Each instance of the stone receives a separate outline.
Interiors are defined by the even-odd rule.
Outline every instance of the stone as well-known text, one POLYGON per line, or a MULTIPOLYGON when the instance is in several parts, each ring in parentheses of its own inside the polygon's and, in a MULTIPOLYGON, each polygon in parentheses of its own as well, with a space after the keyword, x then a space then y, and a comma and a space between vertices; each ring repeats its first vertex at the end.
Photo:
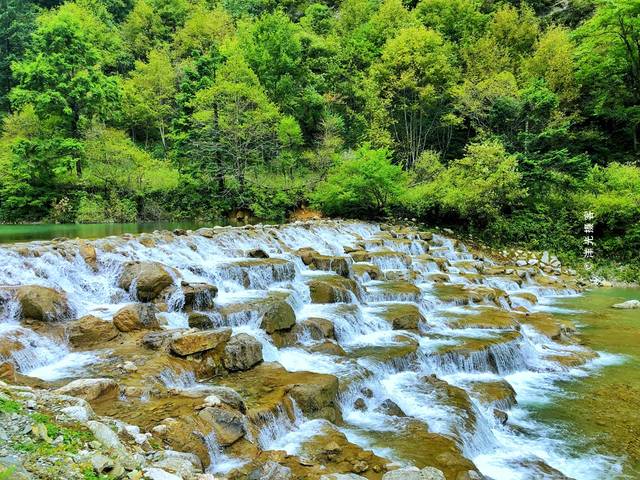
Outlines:
POLYGON ((375 410, 386 415, 400 417, 406 417, 405 413, 396 403, 389 399, 385 399, 375 410))
POLYGON ((128 332, 142 330, 156 330, 161 329, 156 315, 157 309, 155 305, 147 303, 147 304, 138 303, 125 306, 116 313, 113 318, 113 324, 120 332, 128 332))
POLYGON ((261 465, 249 473, 246 480, 289 480, 294 478, 290 468, 270 460, 261 465))
POLYGON ((112 450, 118 454, 127 455, 126 449, 114 431, 105 424, 97 421, 88 421, 86 425, 93 434, 97 441, 105 447, 112 450))
POLYGON ((3 361, 5 362, 0 362, 0 380, 11 383, 15 383, 16 379, 16 370, 15 366, 12 362, 8 361, 3 361))
POLYGON ((507 413, 503 411, 498 409, 494 409, 493 412, 494 417, 503 425, 507 424, 508 419, 508 415, 507 413))
POLYGON ((246 434, 245 425, 245 417, 239 412, 218 407, 206 407, 198 413, 199 418, 212 427, 215 433, 218 443, 222 446, 228 446, 236 442, 246 434))
POLYGON ((188 332, 173 339, 170 343, 170 348, 173 353, 180 356, 185 356, 214 349, 228 341, 231 336, 231 329, 227 328, 219 328, 221 329, 212 330, 188 332))
POLYGON ((261 328, 270 334, 276 331, 289 330, 296 324, 296 316, 294 311, 290 304, 283 300, 278 300, 270 304, 267 310, 264 314, 261 323, 261 328))
POLYGON ((263 359, 261 343, 253 337, 243 333, 241 333, 231 338, 224 348, 223 362, 226 369, 232 371, 242 371, 247 370, 262 362, 263 359))
POLYGON ((190 328, 195 328, 205 330, 213 328, 214 326, 213 320, 207 314, 200 312, 190 312, 188 315, 188 324, 190 328))
POLYGON ((81 379, 75 380, 60 388, 55 391, 57 394, 74 396, 89 401, 100 399, 113 398, 117 398, 119 393, 119 387, 115 380, 106 378, 90 378, 88 379, 81 379))
POLYGON ((214 300, 218 292, 218 288, 212 285, 205 283, 192 283, 182 282, 182 291, 184 295, 184 308, 187 309, 203 310, 212 309, 214 306, 214 300))
POLYGON ((334 340, 326 339, 326 340, 308 347, 308 350, 315 353, 321 353, 329 355, 340 356, 346 356, 347 354, 345 350, 334 340))
POLYGON ((422 469, 418 469, 417 467, 405 467, 385 473, 382 478, 382 480, 446 480, 443 472, 433 467, 426 467, 422 469))
POLYGON ((68 302, 66 294, 51 288, 35 285, 25 285, 17 288, 15 294, 18 302, 21 308, 21 315, 23 319, 31 319, 48 322, 62 321, 68 319, 72 314, 72 310, 68 302))
MULTIPOLYGON (((225 404, 243 413, 246 413, 246 407, 242 398, 235 390, 229 387, 223 386, 207 386, 207 391, 211 396, 215 396, 220 402, 225 404)), ((204 399, 206 403, 208 397, 204 399)))
POLYGON ((173 332, 167 331, 159 331, 155 332, 151 332, 144 335, 141 341, 143 346, 153 350, 157 350, 161 348, 167 341, 173 337, 173 332))
POLYGON ((357 286, 354 280, 336 276, 332 277, 312 279, 309 283, 310 295, 313 303, 325 304, 328 303, 351 303, 357 290, 357 286))
POLYGON ((145 477, 149 480, 183 480, 183 477, 172 474, 162 469, 153 467, 152 468, 148 468, 144 470, 145 477))
POLYGON ((136 296, 140 301, 147 302, 157 298, 165 288, 173 284, 173 279, 166 267, 157 262, 136 262, 125 263, 121 274, 118 281, 118 285, 136 296), (134 292, 131 292, 132 286, 134 287, 134 292))
POLYGON ((93 270, 97 270, 97 253, 95 247, 91 244, 84 241, 80 241, 79 246, 78 253, 88 266, 93 270))
POLYGON ((300 331, 307 332, 313 340, 330 339, 335 339, 335 331, 333 322, 329 320, 321 318, 309 318, 298 323, 300 331))
POLYGON ((638 300, 631 300, 616 304, 615 303, 612 307, 612 308, 621 309, 636 309, 640 308, 640 301, 638 300))
POLYGON ((179 476, 188 478, 203 472, 202 462, 198 456, 192 453, 180 452, 172 450, 163 450, 155 453, 152 457, 151 462, 151 467, 162 469, 168 472, 179 476))
POLYGON ((384 319, 390 322, 394 330, 417 330, 420 323, 425 321, 424 317, 416 305, 408 303, 397 303, 386 306, 383 315, 384 319))
POLYGON ((319 374, 310 379, 308 383, 291 385, 288 391, 289 396, 294 399, 302 412, 308 417, 313 419, 320 418, 324 418, 332 422, 336 421, 339 416, 339 409, 336 402, 338 391, 338 380, 335 376, 326 374, 321 375, 319 374))
POLYGON ((112 340, 118 336, 119 332, 112 322, 107 321, 91 315, 87 315, 77 320, 66 325, 66 330, 69 341, 74 347, 87 347, 97 345, 112 340))
POLYGON ((343 474, 334 473, 330 474, 322 475, 319 480, 367 480, 366 477, 351 473, 343 474))
POLYGON ((250 258, 270 258, 267 252, 266 253, 263 249, 255 248, 256 249, 251 249, 247 251, 246 252, 246 256, 250 258))

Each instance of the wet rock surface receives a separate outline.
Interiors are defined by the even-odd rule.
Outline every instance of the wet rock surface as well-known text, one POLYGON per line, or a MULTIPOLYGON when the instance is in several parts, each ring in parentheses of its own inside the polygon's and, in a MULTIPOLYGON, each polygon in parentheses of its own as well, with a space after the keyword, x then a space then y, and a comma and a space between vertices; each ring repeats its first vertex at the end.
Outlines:
POLYGON ((565 475, 530 452, 508 454, 511 445, 498 442, 524 434, 510 410, 518 403, 518 391, 503 378, 518 371, 538 375, 580 367, 597 355, 575 341, 576 327, 537 307, 546 296, 578 291, 575 277, 550 254, 477 251, 447 236, 410 227, 335 221, 314 221, 282 226, 227 227, 112 237, 91 242, 67 240, 19 247, 27 271, 47 252, 60 264, 43 285, 13 284, 1 288, 0 379, 27 387, 0 384, 0 465, 15 465, 16 478, 66 478, 84 480, 84 471, 120 479, 208 479, 462 480, 483 478, 468 452, 490 455, 494 448, 504 453, 499 468, 528 475, 565 475), (69 436, 33 415, 41 411, 80 434, 69 436), (3 439, 33 443, 37 455, 5 446, 3 439), (68 277, 73 261, 85 261, 87 268, 68 277))

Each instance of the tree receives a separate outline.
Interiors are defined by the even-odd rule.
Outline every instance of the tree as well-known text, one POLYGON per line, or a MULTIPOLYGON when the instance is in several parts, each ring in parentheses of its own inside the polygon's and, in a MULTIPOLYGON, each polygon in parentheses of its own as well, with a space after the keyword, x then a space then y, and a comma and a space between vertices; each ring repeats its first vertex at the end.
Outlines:
POLYGON ((638 137, 638 131, 640 124, 640 4, 634 0, 610 0, 600 2, 593 17, 580 27, 576 32, 579 43, 577 52, 578 60, 578 79, 587 88, 588 108, 594 116, 613 121, 624 126, 632 141, 633 151, 637 153, 640 148, 638 137))
POLYGON ((133 9, 130 11, 121 27, 123 37, 129 50, 135 59, 145 59, 149 51, 159 46, 166 34, 166 29, 159 14, 147 0, 136 0, 133 9))
POLYGON ((433 29, 437 31, 450 41, 458 43, 464 43, 478 36, 483 29, 487 20, 486 16, 480 10, 481 5, 479 1, 475 0, 420 0, 416 7, 416 15, 425 27, 433 29))
POLYGON ((220 66, 216 74, 216 81, 211 87, 198 92, 194 101, 194 125, 197 130, 192 146, 192 152, 201 172, 217 182, 223 188, 226 175, 238 182, 239 188, 243 190, 248 168, 258 164, 265 164, 277 152, 278 130, 280 114, 276 106, 271 103, 260 85, 258 78, 238 52, 232 51, 224 64, 220 66))
POLYGON ((186 59, 196 55, 204 55, 213 48, 217 48, 227 39, 232 37, 235 32, 233 21, 230 15, 223 9, 219 7, 213 10, 207 10, 203 8, 198 8, 194 10, 183 26, 178 30, 174 36, 172 51, 177 58, 186 59))
POLYGON ((8 111, 10 107, 8 95, 14 84, 11 69, 11 64, 20 59, 30 43, 30 35, 35 23, 36 9, 33 3, 22 0, 4 0, 0 9, 0 111, 8 111))
POLYGON ((312 196, 315 206, 330 215, 379 215, 385 212, 386 208, 399 197, 406 187, 407 176, 400 167, 391 163, 389 151, 382 149, 372 149, 366 145, 352 153, 338 159, 334 167, 330 170, 326 180, 319 184, 312 196))
MULTIPOLYGON (((111 58, 109 50, 113 45, 108 28, 89 12, 72 3, 66 3, 57 9, 38 17, 38 27, 33 36, 32 45, 23 60, 14 64, 13 69, 17 84, 10 94, 14 107, 19 109, 29 104, 33 105, 40 120, 55 125, 56 135, 65 136, 77 141, 81 138, 82 124, 95 116, 106 118, 110 116, 114 102, 117 98, 117 83, 115 79, 106 75, 102 68, 111 58)), ((80 156, 74 160, 77 175, 81 176, 82 162, 80 156)))
POLYGON ((176 87, 177 77, 168 55, 165 51, 152 50, 149 54, 148 62, 137 61, 135 69, 130 78, 123 84, 124 96, 124 113, 131 127, 143 128, 148 134, 148 127, 157 128, 163 148, 167 148, 166 140, 168 128, 174 108, 174 98, 176 94, 176 87))
MULTIPOLYGON (((397 36, 386 43, 380 61, 373 66, 371 72, 374 88, 378 91, 385 113, 384 118, 392 134, 403 164, 409 168, 415 164, 422 152, 438 142, 436 134, 454 120, 450 115, 451 96, 450 91, 458 76, 458 70, 453 66, 451 48, 437 32, 421 27, 403 28, 397 36)), ((446 148, 446 138, 442 146, 446 148)))

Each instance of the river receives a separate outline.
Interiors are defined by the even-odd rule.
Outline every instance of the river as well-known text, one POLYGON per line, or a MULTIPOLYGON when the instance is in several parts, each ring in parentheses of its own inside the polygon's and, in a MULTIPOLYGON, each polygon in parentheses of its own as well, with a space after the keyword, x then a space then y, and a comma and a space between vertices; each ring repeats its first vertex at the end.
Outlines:
MULTIPOLYGON (((379 458, 419 466, 434 465, 454 480, 477 470, 493 480, 637 478, 640 392, 640 319, 637 311, 611 310, 611 304, 640 296, 639 289, 601 289, 578 293, 570 276, 542 273, 536 266, 504 267, 445 236, 381 230, 376 224, 328 221, 268 227, 205 230, 189 235, 164 233, 92 241, 96 254, 92 265, 76 241, 63 241, 0 248, 0 284, 14 286, 39 284, 65 293, 75 318, 87 314, 110 321, 120 310, 138 302, 137 281, 126 287, 119 280, 131 259, 168 270, 166 295, 154 299, 161 328, 180 336, 195 320, 253 337, 260 345, 263 363, 235 372, 202 374, 203 361, 141 347, 142 333, 122 331, 115 341, 96 346, 75 348, 41 328, 20 323, 20 311, 12 297, 0 301, 0 336, 9 339, 6 355, 24 374, 56 387, 75 378, 111 376, 118 380, 122 395, 115 401, 93 404, 98 414, 115 416, 149 431, 165 417, 184 418, 212 383, 229 386, 241 394, 248 408, 241 437, 228 444, 204 431, 210 472, 225 473, 248 463, 256 449, 286 451, 298 469, 307 462, 316 447, 342 439, 344 451, 373 450, 379 458), (294 401, 287 397, 291 384, 314 384, 335 377, 340 382, 339 394, 325 403, 294 401), (215 302, 187 310, 184 290, 188 285, 216 285, 215 302), (267 310, 284 302, 294 313, 294 324, 274 330, 262 323, 267 310), (124 373, 113 365, 137 361, 137 373, 124 373), (330 328, 322 339, 310 332, 329 322, 330 328), (315 263, 304 261, 304 247, 314 248, 315 263), (578 327, 577 344, 571 326, 562 322, 572 322, 578 327)), ((379 480, 377 471, 363 469, 364 477, 379 480)))

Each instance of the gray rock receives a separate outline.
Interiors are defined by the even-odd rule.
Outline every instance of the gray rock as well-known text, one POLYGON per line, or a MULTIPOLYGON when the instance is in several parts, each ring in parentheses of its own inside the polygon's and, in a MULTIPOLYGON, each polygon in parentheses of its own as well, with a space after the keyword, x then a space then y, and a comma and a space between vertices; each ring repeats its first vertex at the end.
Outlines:
POLYGON ((123 455, 127 455, 126 449, 115 432, 105 424, 97 421, 87 421, 87 427, 91 430, 97 441, 101 443, 105 447, 123 455))
POLYGON ((176 475, 188 478, 203 472, 202 462, 198 456, 192 453, 187 453, 170 450, 164 450, 154 454, 152 458, 151 467, 155 467, 176 475))
POLYGON ((243 333, 241 333, 231 338, 225 347, 223 361, 225 368, 231 371, 240 371, 247 370, 263 361, 262 348, 260 342, 253 337, 243 333))
POLYGON ((152 480, 183 480, 183 477, 172 474, 162 469, 158 468, 148 468, 144 470, 145 478, 152 480))
POLYGON ((338 474, 336 473, 332 474, 322 475, 319 480, 366 480, 366 478, 359 475, 354 474, 350 473, 344 474, 338 474))
POLYGON ((422 469, 418 469, 417 467, 406 467, 386 473, 382 478, 382 480, 446 480, 443 472, 433 467, 426 467, 422 469))
POLYGON ((640 301, 638 300, 631 300, 616 304, 615 303, 612 307, 612 308, 621 309, 636 309, 640 308, 640 301))
POLYGON ((279 464, 273 461, 268 461, 254 470, 248 475, 247 480, 289 480, 293 478, 290 468, 279 464))

